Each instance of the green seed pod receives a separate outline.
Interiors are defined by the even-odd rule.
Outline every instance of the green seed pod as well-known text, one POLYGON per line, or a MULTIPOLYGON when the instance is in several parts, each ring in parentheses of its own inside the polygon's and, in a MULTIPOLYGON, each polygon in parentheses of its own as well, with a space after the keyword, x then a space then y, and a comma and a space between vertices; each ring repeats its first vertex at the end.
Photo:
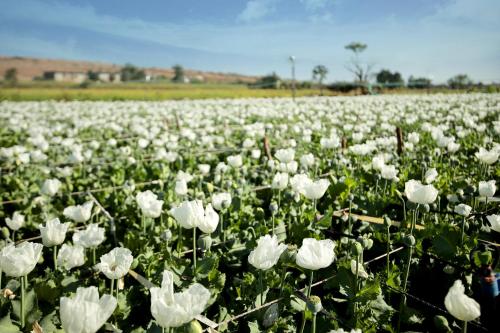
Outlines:
POLYGON ((208 183, 207 182, 206 187, 209 193, 213 193, 214 189, 214 187, 212 183, 208 183))
POLYGON ((435 327, 440 331, 452 332, 451 331, 448 321, 447 320, 444 316, 439 315, 435 315, 433 319, 435 327))
POLYGON ((10 236, 10 230, 6 227, 4 227, 0 230, 2 231, 2 235, 4 239, 8 239, 10 236))
POLYGON ((207 234, 201 234, 197 241, 197 245, 202 251, 206 251, 210 250, 212 243, 212 238, 207 234))
POLYGON ((322 305, 320 297, 313 295, 311 295, 308 300, 307 302, 307 306, 310 311, 314 314, 315 314, 319 313, 322 309, 322 305))
POLYGON ((202 333, 203 331, 203 329, 200 323, 195 319, 190 322, 190 323, 186 325, 185 330, 186 333, 202 333))
POLYGON ((386 227, 390 227, 392 224, 392 220, 386 215, 384 215, 383 218, 384 224, 386 227))
POLYGON ((363 250, 363 247, 361 243, 356 241, 351 246, 351 250, 352 254, 356 256, 356 257, 362 254, 363 250))
POLYGON ((406 235, 403 239, 404 244, 407 246, 411 247, 415 246, 416 241, 414 236, 412 235, 406 235))

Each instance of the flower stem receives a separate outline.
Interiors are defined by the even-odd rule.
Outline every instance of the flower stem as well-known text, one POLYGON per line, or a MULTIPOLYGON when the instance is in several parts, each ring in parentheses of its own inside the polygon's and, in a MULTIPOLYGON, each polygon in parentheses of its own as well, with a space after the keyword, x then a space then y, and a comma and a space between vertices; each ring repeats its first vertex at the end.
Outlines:
POLYGON ((196 275, 197 261, 196 254, 197 250, 196 245, 196 227, 194 227, 193 230, 193 259, 194 275, 196 275))
POLYGON ((177 250, 178 254, 178 258, 181 258, 182 246, 182 228, 179 224, 178 237, 177 250))
POLYGON ((272 216, 272 234, 274 237, 275 233, 275 214, 273 211, 272 216))
POLYGON ((93 265, 97 264, 96 263, 96 248, 94 248, 96 247, 92 248, 92 255, 93 265))
POLYGON ((400 327, 402 316, 403 307, 406 305, 406 293, 408 277, 409 277, 410 267, 412 255, 413 247, 410 246, 409 249, 408 257, 407 261, 406 270, 403 282, 403 293, 402 298, 400 304, 399 314, 398 323, 398 327, 397 332, 400 332, 400 327))
POLYGON ((224 217, 224 210, 221 210, 220 217, 220 221, 219 225, 220 229, 219 228, 220 237, 221 241, 225 242, 224 224, 223 215, 224 217))
POLYGON ((312 270, 311 269, 310 275, 309 286, 307 292, 307 297, 309 297, 311 295, 311 291, 313 282, 313 275, 314 271, 312 270))
POLYGON ((465 321, 464 322, 464 323, 462 327, 462 332, 465 333, 467 332, 467 323, 469 322, 465 321))
POLYGON ((388 225, 387 230, 387 251, 386 256, 387 274, 387 280, 389 279, 390 271, 390 245, 391 247, 390 238, 390 228, 388 225))
MULTIPOLYGON (((359 267, 360 255, 356 256, 356 269, 355 280, 354 293, 354 297, 356 297, 358 290, 358 281, 359 267)), ((356 327, 357 325, 357 316, 358 312, 357 305, 358 305, 357 302, 354 302, 354 322, 356 327)))
MULTIPOLYGON (((279 295, 281 296, 283 289, 284 284, 286 276, 286 271, 287 267, 285 266, 283 266, 282 271, 282 273, 280 285, 280 291, 279 295)), ((1 279, 0 281, 1 283, 1 279)))
POLYGON ((24 276, 21 276, 21 317, 21 327, 24 328, 25 326, 25 288, 26 288, 25 284, 25 280, 24 276))
POLYGON ((464 231, 465 227, 466 217, 464 216, 462 221, 461 236, 461 246, 463 246, 464 236, 464 231))
POLYGON ((281 209, 281 190, 278 190, 278 213, 281 209))
POLYGON ((56 244, 53 248, 53 256, 54 266, 54 270, 57 271, 57 246, 56 244))
POLYGON ((316 333, 316 317, 317 315, 315 314, 317 313, 313 314, 312 325, 312 333, 316 333))
POLYGON ((113 296, 114 286, 114 279, 111 279, 110 294, 112 296, 113 296))
POLYGON ((259 277, 260 293, 260 305, 262 306, 264 301, 263 300, 263 291, 264 293, 263 286, 263 271, 261 270, 259 270, 259 277))

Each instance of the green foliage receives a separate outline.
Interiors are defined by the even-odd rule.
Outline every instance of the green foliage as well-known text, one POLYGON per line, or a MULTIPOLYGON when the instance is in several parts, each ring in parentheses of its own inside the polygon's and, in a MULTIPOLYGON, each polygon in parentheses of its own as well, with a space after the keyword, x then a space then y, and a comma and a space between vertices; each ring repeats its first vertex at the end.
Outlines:
POLYGON ((18 79, 17 78, 17 69, 15 68, 9 68, 5 71, 4 76, 4 81, 9 85, 13 85, 17 84, 18 79))
POLYGON ((404 81, 400 73, 399 72, 395 72, 393 73, 388 70, 384 69, 377 73, 376 77, 377 83, 383 84, 390 88, 400 87, 404 85, 404 81))
POLYGON ((407 84, 408 88, 426 89, 431 87, 431 80, 427 78, 423 77, 417 77, 409 76, 407 84))
POLYGON ((470 87, 473 83, 473 81, 469 78, 467 74, 458 74, 447 81, 449 87, 453 89, 462 89, 470 87))
POLYGON ((180 65, 175 65, 174 67, 173 65, 174 75, 172 81, 182 83, 184 83, 185 79, 185 75, 183 67, 180 65))
POLYGON ((349 50, 356 54, 356 55, 362 52, 367 48, 367 44, 366 44, 359 42, 351 42, 351 43, 346 45, 344 49, 349 50))
POLYGON ((122 67, 121 72, 121 80, 124 81, 137 81, 144 80, 145 78, 145 74, 144 70, 140 69, 137 67, 131 64, 124 64, 126 65, 122 67))

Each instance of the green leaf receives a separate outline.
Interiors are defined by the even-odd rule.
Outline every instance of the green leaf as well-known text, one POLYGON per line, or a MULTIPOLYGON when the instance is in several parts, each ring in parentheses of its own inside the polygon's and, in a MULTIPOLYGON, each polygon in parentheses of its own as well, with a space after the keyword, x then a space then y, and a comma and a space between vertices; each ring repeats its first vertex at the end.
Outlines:
POLYGON ((214 254, 209 254, 198 260, 197 264, 196 275, 203 278, 207 277, 212 270, 216 270, 216 269, 218 265, 218 257, 214 254))
POLYGON ((5 333, 21 333, 21 332, 16 325, 13 324, 10 317, 10 314, 6 314, 8 315, 6 316, 1 319, 0 320, 0 332, 5 333))
MULTIPOLYGON (((36 295, 34 289, 32 289, 25 293, 25 313, 26 319, 30 313, 36 310, 36 295)), ((21 300, 19 296, 19 299, 14 300, 12 301, 13 313, 16 317, 16 318, 20 319, 21 317, 21 300)), ((20 297, 20 292, 19 295, 20 297)))
POLYGON ((42 319, 39 323, 43 330, 43 333, 64 333, 64 330, 60 329, 57 328, 56 325, 59 321, 56 311, 54 311, 49 314, 42 318, 42 319))
POLYGON ((259 333, 261 332, 259 328, 258 322, 256 321, 252 321, 254 322, 248 322, 248 326, 250 330, 250 333, 259 333))
POLYGON ((372 281, 367 281, 364 287, 357 293, 355 298, 354 301, 364 303, 369 301, 374 300, 378 297, 377 296, 381 294, 381 290, 379 282, 376 280, 372 281))
POLYGON ((299 298, 295 296, 291 296, 290 303, 291 308, 297 312, 302 312, 304 311, 306 307, 306 303, 302 300, 299 298))
POLYGON ((438 234, 434 237, 433 242, 433 249, 437 255, 442 257, 446 259, 452 259, 455 257, 460 236, 457 230, 450 229, 450 230, 438 234))

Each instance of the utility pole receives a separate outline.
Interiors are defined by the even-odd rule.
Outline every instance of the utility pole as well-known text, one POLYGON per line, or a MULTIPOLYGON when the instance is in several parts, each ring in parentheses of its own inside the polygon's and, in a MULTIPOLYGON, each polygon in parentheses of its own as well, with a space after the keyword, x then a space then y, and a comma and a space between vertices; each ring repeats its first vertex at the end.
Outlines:
POLYGON ((294 57, 293 55, 289 57, 289 60, 291 64, 292 78, 292 95, 293 101, 295 101, 296 93, 296 89, 295 72, 295 55, 294 57))

